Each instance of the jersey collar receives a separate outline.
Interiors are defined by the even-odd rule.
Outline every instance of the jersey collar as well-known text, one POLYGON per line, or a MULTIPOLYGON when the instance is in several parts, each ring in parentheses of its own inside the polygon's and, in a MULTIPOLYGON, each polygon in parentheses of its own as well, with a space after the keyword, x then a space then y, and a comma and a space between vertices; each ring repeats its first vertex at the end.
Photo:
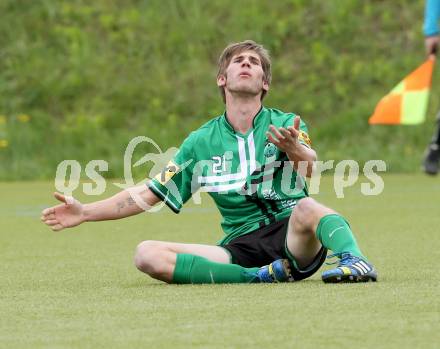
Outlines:
MULTIPOLYGON (((267 109, 263 106, 262 105, 260 109, 253 118, 253 127, 245 134, 247 135, 254 129, 256 128, 263 118, 262 116, 266 113, 267 109)), ((222 124, 231 132, 235 134, 239 134, 240 135, 241 133, 236 131, 230 123, 227 117, 226 111, 222 114, 221 118, 222 124)))

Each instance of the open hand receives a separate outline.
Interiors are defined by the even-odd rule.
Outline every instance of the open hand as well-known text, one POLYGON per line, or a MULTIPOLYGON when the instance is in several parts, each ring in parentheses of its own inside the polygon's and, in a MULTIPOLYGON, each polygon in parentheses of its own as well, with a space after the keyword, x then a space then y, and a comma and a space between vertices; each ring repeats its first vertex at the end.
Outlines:
POLYGON ((268 136, 269 141, 276 145, 280 150, 286 153, 292 151, 300 145, 298 138, 299 137, 300 117, 296 116, 294 120, 293 125, 286 128, 280 127, 282 128, 277 128, 272 125, 269 128, 270 132, 266 132, 267 138, 268 136))
POLYGON ((59 231, 65 228, 73 227, 79 225, 84 221, 83 210, 83 205, 77 200, 70 196, 66 196, 59 193, 55 191, 54 196, 55 198, 63 203, 62 204, 45 209, 42 212, 41 220, 46 224, 51 227, 52 231, 59 231))

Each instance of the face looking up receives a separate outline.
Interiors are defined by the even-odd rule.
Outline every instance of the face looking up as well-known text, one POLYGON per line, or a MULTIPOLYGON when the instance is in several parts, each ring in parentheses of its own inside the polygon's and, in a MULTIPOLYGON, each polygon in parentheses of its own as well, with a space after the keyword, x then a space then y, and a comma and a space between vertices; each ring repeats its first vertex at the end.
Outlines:
POLYGON ((253 51, 243 51, 233 56, 226 70, 225 75, 220 75, 217 80, 217 85, 225 88, 225 93, 234 94, 244 96, 250 96, 248 97, 259 95, 264 91, 268 91, 269 87, 268 83, 264 79, 264 73, 259 55, 253 51))

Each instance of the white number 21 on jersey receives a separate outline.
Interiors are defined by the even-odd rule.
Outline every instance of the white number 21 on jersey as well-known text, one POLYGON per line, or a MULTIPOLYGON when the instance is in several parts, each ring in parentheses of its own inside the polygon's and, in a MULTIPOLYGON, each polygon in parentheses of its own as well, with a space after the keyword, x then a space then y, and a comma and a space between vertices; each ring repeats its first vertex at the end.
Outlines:
POLYGON ((226 171, 226 166, 225 155, 221 156, 223 157, 217 156, 212 157, 213 163, 213 168, 212 170, 213 174, 222 173, 220 172, 226 171))

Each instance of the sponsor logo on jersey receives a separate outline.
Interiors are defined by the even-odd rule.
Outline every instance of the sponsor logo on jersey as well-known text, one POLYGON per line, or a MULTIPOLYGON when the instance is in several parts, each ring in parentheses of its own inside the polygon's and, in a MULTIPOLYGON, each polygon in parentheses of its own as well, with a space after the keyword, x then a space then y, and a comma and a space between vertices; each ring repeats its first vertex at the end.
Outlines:
POLYGON ((160 173, 155 176, 155 178, 160 184, 165 185, 180 169, 173 161, 169 161, 167 165, 160 173))
POLYGON ((265 189, 263 190, 262 191, 262 195, 264 199, 269 200, 279 200, 280 198, 278 194, 272 189, 265 189))

